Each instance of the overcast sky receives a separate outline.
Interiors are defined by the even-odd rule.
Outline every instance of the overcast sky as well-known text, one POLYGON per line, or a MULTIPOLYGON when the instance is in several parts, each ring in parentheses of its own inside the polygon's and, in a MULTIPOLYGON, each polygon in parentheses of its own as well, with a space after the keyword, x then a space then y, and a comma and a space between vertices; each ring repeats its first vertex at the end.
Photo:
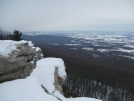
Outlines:
POLYGON ((0 0, 0 26, 3 30, 12 31, 15 29, 22 31, 134 31, 134 0, 0 0))

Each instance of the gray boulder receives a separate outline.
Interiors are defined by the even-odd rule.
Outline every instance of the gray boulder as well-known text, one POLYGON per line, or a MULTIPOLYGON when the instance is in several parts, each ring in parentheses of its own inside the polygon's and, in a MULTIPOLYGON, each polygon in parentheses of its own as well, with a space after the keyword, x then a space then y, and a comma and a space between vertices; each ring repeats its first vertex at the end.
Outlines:
POLYGON ((0 82, 10 81, 11 80, 23 78, 27 77, 29 74, 30 76, 30 74, 36 66, 36 61, 41 58, 40 56, 42 53, 41 52, 37 54, 36 50, 37 49, 33 47, 28 45, 28 43, 23 43, 19 44, 16 44, 18 50, 13 50, 9 56, 9 57, 4 56, 0 55, 0 82))

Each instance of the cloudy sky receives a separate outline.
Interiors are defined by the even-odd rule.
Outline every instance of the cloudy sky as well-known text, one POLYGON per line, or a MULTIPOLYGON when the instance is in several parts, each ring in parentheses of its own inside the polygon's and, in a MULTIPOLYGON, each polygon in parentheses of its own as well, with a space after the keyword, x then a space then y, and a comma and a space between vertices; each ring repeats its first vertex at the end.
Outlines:
POLYGON ((4 30, 12 31, 15 29, 22 31, 134 31, 134 0, 0 0, 0 27, 4 30))

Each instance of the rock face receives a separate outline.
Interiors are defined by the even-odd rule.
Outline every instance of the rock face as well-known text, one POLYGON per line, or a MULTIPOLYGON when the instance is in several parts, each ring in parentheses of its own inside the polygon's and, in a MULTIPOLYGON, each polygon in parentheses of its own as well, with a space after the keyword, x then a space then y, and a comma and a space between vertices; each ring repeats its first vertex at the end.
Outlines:
POLYGON ((32 71, 36 66, 36 61, 41 58, 42 58, 43 55, 41 54, 41 50, 38 52, 35 47, 29 46, 28 43, 19 43, 21 44, 16 44, 17 50, 13 50, 9 56, 4 56, 0 55, 0 82, 2 82, 16 79, 23 78, 27 77, 32 71))
POLYGON ((55 90, 58 90, 62 95, 63 93, 62 86, 66 80, 66 78, 63 78, 59 76, 58 71, 58 67, 55 67, 54 78, 55 82, 54 80, 55 90))

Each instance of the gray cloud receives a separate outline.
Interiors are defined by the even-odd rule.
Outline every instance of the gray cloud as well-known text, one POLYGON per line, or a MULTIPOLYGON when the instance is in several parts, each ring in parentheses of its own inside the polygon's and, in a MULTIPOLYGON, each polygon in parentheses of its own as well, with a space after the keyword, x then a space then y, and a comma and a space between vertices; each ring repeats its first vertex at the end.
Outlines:
POLYGON ((98 30, 119 31, 134 31, 134 0, 83 0, 1 0, 0 3, 0 27, 6 30, 12 31, 12 30, 16 29, 24 31, 34 31, 38 30, 45 31, 76 30, 93 30, 100 31, 98 30))

